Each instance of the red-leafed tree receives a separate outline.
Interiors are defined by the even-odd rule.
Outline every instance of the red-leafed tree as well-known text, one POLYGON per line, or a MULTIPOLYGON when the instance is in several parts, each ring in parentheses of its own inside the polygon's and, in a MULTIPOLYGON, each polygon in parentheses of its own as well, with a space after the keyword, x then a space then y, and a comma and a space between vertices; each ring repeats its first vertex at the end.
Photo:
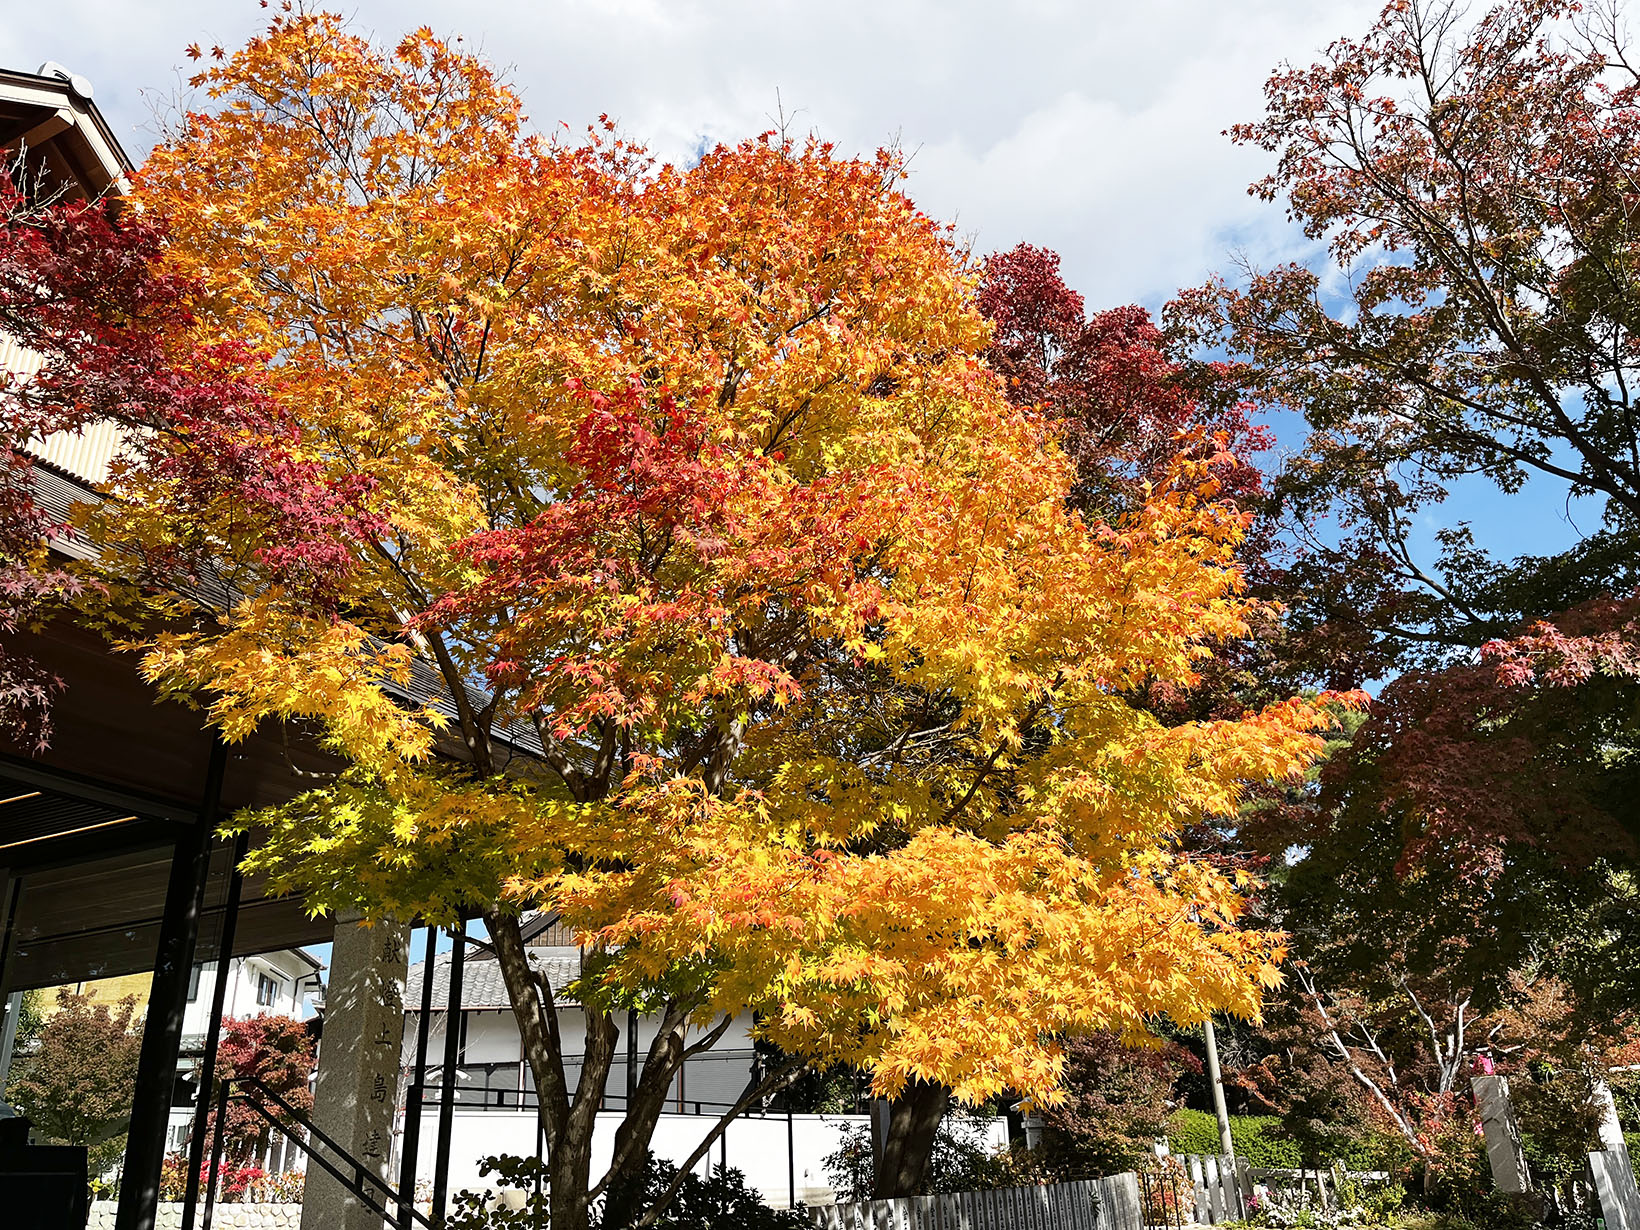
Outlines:
MULTIPOLYGON (((288 1103, 296 1112, 305 1113, 313 1106, 309 1083, 316 1062, 312 1040, 303 1021, 285 1016, 263 1015, 224 1020, 215 1069, 217 1080, 253 1078, 288 1103)), ((267 1121, 241 1098, 230 1100, 224 1132, 227 1161, 242 1164, 252 1161, 267 1129, 267 1121)), ((289 1117, 271 1105, 279 1121, 289 1123, 289 1117)))
POLYGON ((51 668, 18 645, 21 634, 67 603, 103 587, 50 551, 51 541, 74 535, 73 526, 36 501, 33 454, 46 437, 112 421, 127 429, 113 465, 112 488, 139 469, 167 487, 185 532, 142 544, 140 575, 166 587, 187 584, 216 569, 231 547, 208 530, 207 510, 228 508, 271 531, 253 561, 269 580, 311 590, 323 603, 342 561, 335 533, 353 523, 362 477, 324 478, 291 447, 295 436, 258 384, 246 345, 232 339, 199 346, 186 339, 198 286, 159 265, 167 242, 163 226, 116 203, 43 201, 0 172, 0 330, 30 356, 17 370, 0 373, 0 735, 36 752, 50 741, 50 702, 62 684, 51 668))
POLYGON ((985 358, 1006 379, 1009 397, 1016 405, 1040 407, 1058 426, 1063 445, 1077 467, 1073 499, 1084 513, 1110 517, 1143 501, 1142 483, 1161 483, 1182 450, 1211 459, 1220 494, 1250 511, 1263 493, 1263 475, 1250 458, 1274 443, 1268 430, 1250 421, 1251 404, 1238 399, 1205 403, 1182 381, 1182 368, 1166 354, 1164 335, 1146 310, 1133 304, 1088 314, 1083 296, 1062 280, 1059 255, 1045 248, 1022 244, 985 260, 976 303, 992 324, 993 336, 985 358))
POLYGON ((1636 852, 1634 802, 1640 787, 1640 599, 1592 601, 1526 628, 1519 636, 1483 645, 1476 660, 1432 674, 1408 673, 1386 689, 1376 715, 1362 730, 1360 754, 1376 758, 1384 795, 1406 810, 1408 822, 1403 867, 1439 859, 1481 879, 1503 874, 1512 851, 1542 849, 1581 866, 1603 857, 1631 860, 1636 852))

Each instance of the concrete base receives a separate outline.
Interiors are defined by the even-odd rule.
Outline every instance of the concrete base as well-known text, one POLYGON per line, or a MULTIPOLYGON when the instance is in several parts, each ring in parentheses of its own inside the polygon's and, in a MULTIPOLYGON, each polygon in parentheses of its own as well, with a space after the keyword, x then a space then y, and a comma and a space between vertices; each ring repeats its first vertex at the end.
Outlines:
MULTIPOLYGON (((214 1225, 225 1230, 294 1230, 301 1222, 303 1205, 297 1204, 250 1204, 228 1203, 215 1205, 213 1217, 214 1225)), ((92 1204, 87 1230, 114 1230, 118 1205, 116 1201, 97 1201, 92 1204)), ((176 1230, 181 1224, 183 1205, 179 1202, 161 1202, 157 1207, 156 1230, 176 1230)))

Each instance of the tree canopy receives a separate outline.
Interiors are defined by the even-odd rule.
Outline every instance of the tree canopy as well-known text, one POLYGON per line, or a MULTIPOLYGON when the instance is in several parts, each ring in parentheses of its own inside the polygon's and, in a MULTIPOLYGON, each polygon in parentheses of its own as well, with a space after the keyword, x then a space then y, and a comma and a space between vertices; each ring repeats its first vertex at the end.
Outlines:
POLYGON ((1280 653, 1289 672, 1332 687, 1380 681, 1380 704, 1325 777, 1309 823, 1273 835, 1309 848, 1310 867, 1296 871, 1294 907, 1317 908, 1317 927, 1487 994, 1550 960, 1585 993, 1619 1002, 1636 974, 1625 954, 1638 827, 1629 782, 1635 733, 1633 596, 1637 582, 1634 272, 1630 186, 1640 159, 1640 89, 1616 11, 1535 0, 1508 0, 1475 15, 1442 0, 1389 4, 1364 37, 1337 40, 1314 65, 1279 69, 1266 83, 1264 116, 1231 129, 1234 139, 1275 155, 1275 170, 1253 190, 1284 205, 1327 259, 1257 271, 1187 292, 1167 312, 1176 343, 1215 349, 1193 373, 1303 414, 1309 434, 1272 483, 1289 552, 1271 587, 1287 607, 1280 653), (1464 483, 1593 502, 1595 516, 1556 554, 1494 559, 1478 539, 1508 540, 1507 527, 1446 523, 1423 550, 1418 529, 1464 483))
POLYGON ((121 475, 120 500, 86 522, 116 574, 192 578, 147 642, 143 670, 166 690, 199 697, 230 740, 277 721, 315 734, 348 768, 286 806, 240 819, 268 833, 248 864, 317 907, 399 919, 481 909, 513 997, 553 1158, 554 1223, 585 1220, 591 1126, 614 1053, 617 1009, 642 1004, 663 1021, 617 1145, 615 1168, 639 1164, 675 1066, 748 1009, 786 1054, 861 1065, 884 1094, 925 1079, 975 1101, 1007 1086, 1052 1102, 1061 1060, 1051 1035, 1105 1027, 1138 1041, 1156 1015, 1255 1014, 1281 951, 1277 936, 1239 928, 1242 884, 1175 848, 1180 826, 1235 811, 1250 783, 1299 776, 1315 754, 1324 708, 1295 698, 1229 717, 1164 724, 1135 699, 1155 684, 1190 687, 1214 645, 1248 630, 1236 550, 1248 522, 1208 457, 1153 458, 1126 506, 1087 516, 1072 499, 1075 470, 1042 412, 1013 402, 981 357, 990 341, 970 272, 948 234, 901 193, 895 153, 859 160, 773 132, 671 167, 607 125, 577 142, 529 135, 517 97, 484 63, 422 30, 381 51, 326 14, 291 13, 196 78, 212 101, 158 146, 136 184, 142 214, 166 231, 164 270, 188 294, 189 315, 157 327, 167 357, 209 354, 227 385, 208 429, 159 431, 121 475), (576 989, 588 1023, 578 1085, 567 1083, 552 993, 525 962, 516 919, 525 908, 557 910, 595 954, 576 989))

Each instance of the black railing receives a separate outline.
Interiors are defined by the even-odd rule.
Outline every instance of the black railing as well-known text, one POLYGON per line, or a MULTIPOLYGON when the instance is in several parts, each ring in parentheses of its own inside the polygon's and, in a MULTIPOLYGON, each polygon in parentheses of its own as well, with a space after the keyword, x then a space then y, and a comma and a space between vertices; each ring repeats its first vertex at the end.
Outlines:
MULTIPOLYGON (((226 1106, 228 1085, 239 1086, 241 1100, 271 1127, 296 1144, 307 1156, 375 1214, 379 1214, 393 1230, 408 1230, 408 1225, 399 1219, 407 1213, 409 1222, 433 1230, 438 1230, 434 1222, 414 1207, 413 1200, 401 1200, 399 1193, 370 1169, 370 1164, 352 1156, 327 1134, 320 1130, 281 1096, 253 1077, 235 1077, 223 1082, 219 1105, 218 1125, 224 1121, 220 1111, 226 1106), (316 1140, 332 1157, 314 1146, 316 1140), (285 1118, 268 1108, 270 1102, 285 1118)), ((214 1207, 214 1183, 207 1197, 204 1230, 211 1230, 214 1207)), ((212 1180, 220 1169, 220 1126, 217 1146, 213 1151, 212 1180)))
MULTIPOLYGON (((698 1115, 720 1113, 730 1108, 754 1072, 754 1054, 748 1050, 694 1058, 686 1062, 668 1093, 665 1106, 666 1112, 698 1115), (691 1088, 706 1090, 716 1086, 719 1098, 690 1096, 691 1088)), ((502 1062, 457 1064, 455 1068, 453 1103, 459 1109, 534 1111, 539 1102, 527 1065, 522 1059, 502 1062)), ((421 1084, 425 1105, 437 1103, 443 1072, 432 1067, 421 1084)), ((608 1092, 602 1100, 602 1110, 625 1109, 625 1092, 608 1092)), ((611 1090, 624 1090, 623 1067, 617 1062, 608 1081, 611 1090)), ((566 1065, 566 1076, 573 1089, 580 1069, 574 1063, 566 1065)), ((407 1085, 417 1085, 413 1066, 404 1071, 407 1085)))
POLYGON ((1187 1215, 1185 1205, 1187 1199, 1193 1200, 1193 1185, 1164 1168, 1159 1172, 1151 1170, 1141 1170, 1138 1175, 1141 1198, 1141 1215, 1144 1226, 1169 1230, 1181 1230, 1195 1223, 1194 1208, 1187 1215))

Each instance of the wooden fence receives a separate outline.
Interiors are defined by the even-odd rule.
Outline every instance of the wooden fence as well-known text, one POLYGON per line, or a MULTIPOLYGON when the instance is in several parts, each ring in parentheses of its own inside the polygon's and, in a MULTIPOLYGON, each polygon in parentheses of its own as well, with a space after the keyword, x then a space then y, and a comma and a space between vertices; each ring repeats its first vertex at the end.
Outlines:
POLYGON ((1095 1180, 932 1196, 858 1202, 812 1208, 808 1211, 815 1230, 1144 1230, 1137 1178, 1132 1172, 1095 1180))
POLYGON ((1242 1217, 1243 1199, 1252 1192, 1251 1174, 1245 1161, 1234 1162, 1227 1155, 1183 1155, 1181 1159, 1185 1165, 1194 1189, 1195 1221, 1205 1225, 1217 1225, 1242 1217))

